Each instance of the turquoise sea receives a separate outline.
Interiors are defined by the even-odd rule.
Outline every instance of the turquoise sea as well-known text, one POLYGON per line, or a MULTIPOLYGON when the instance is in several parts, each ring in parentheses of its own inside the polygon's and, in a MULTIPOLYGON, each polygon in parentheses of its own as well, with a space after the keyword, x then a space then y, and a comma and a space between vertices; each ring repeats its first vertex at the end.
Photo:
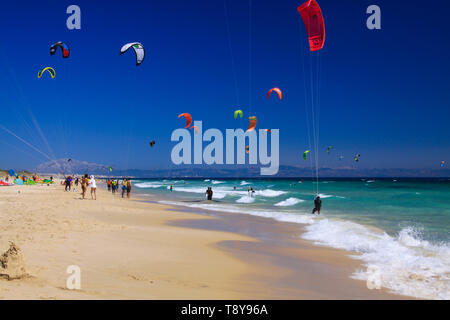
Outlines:
POLYGON ((382 286, 398 293, 421 298, 438 299, 450 299, 450 179, 324 179, 317 181, 294 179, 215 179, 180 179, 166 180, 144 179, 134 181, 135 190, 145 196, 156 199, 160 202, 208 210, 255 215, 303 225, 307 231, 301 236, 319 245, 323 245, 360 253, 352 258, 363 260, 363 269, 354 271, 353 278, 366 280, 375 272, 382 286), (310 214, 317 189, 322 199, 322 212, 320 216, 310 214), (206 201, 205 194, 207 187, 213 187, 213 202, 206 201), (255 191, 252 195, 247 191, 250 185, 255 191), (169 191, 172 184, 173 192, 169 191))

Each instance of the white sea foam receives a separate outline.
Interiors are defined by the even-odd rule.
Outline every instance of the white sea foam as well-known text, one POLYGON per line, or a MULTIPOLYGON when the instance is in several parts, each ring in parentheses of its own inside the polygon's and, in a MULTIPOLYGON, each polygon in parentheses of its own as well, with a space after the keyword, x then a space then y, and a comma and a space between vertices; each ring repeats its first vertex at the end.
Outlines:
POLYGON ((241 186, 250 184, 250 183, 244 180, 243 181, 242 180, 240 184, 241 186))
POLYGON ((207 210, 222 212, 227 212, 245 214, 274 219, 279 221, 296 223, 303 224, 310 224, 314 222, 317 218, 309 213, 291 212, 284 212, 268 211, 261 209, 255 208, 249 209, 246 207, 231 205, 218 204, 198 203, 191 203, 172 201, 159 201, 159 203, 173 205, 190 207, 191 208, 197 208, 207 210))
POLYGON ((254 199, 256 198, 248 196, 244 196, 242 197, 237 200, 236 199, 236 203, 252 203, 256 200, 254 199))
POLYGON ((133 185, 136 187, 141 188, 159 188, 163 186, 164 185, 152 182, 145 182, 141 183, 137 183, 133 185))
POLYGON ((282 201, 275 204, 273 205, 278 206, 292 206, 301 202, 304 202, 304 200, 298 199, 292 197, 282 201))
POLYGON ((333 195, 323 194, 319 194, 320 198, 328 198, 333 197, 333 195))
POLYGON ((219 184, 226 183, 224 181, 212 180, 212 184, 219 184))
POLYGON ((413 228, 405 228, 400 231, 397 237, 392 237, 385 233, 377 230, 373 230, 359 224, 348 221, 335 221, 323 218, 308 226, 303 238, 315 241, 316 243, 360 253, 360 255, 353 257, 364 261, 366 269, 356 271, 352 277, 366 281, 374 268, 378 271, 381 286, 388 288, 397 293, 421 298, 436 299, 450 299, 450 249, 447 244, 433 245, 421 239, 418 231, 413 228))
POLYGON ((281 191, 269 189, 265 189, 263 190, 255 190, 255 195, 266 197, 277 197, 286 193, 285 191, 281 191))

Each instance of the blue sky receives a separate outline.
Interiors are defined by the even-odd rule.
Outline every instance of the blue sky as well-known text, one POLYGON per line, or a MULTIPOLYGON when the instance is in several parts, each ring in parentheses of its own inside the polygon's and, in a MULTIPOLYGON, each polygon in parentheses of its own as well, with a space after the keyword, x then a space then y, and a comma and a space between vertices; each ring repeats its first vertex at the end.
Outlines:
MULTIPOLYGON (((161 169, 167 166, 174 143, 170 142, 170 133, 184 123, 177 115, 187 111, 197 120, 203 120, 203 127, 223 129, 248 126, 247 121, 234 121, 233 112, 239 104, 245 116, 257 115, 259 128, 280 128, 280 163, 303 166, 302 152, 309 147, 305 98, 310 99, 310 91, 304 89, 309 83, 309 55, 304 27, 296 8, 302 1, 252 1, 251 38, 249 34, 249 2, 239 0, 227 0, 229 33, 228 37, 223 0, 203 1, 131 1, 28 1, 4 3, 0 12, 0 25, 3 31, 0 52, 0 107, 0 123, 53 158, 71 158, 106 164, 119 168, 161 169), (133 52, 119 55, 121 45, 134 41, 140 41, 146 48, 146 57, 142 66, 136 67, 133 52), (81 30, 67 30, 66 7, 75 3, 81 7, 81 30), (71 58, 63 60, 60 53, 50 57, 49 46, 56 41, 67 42, 71 49, 71 58), (36 78, 37 70, 50 65, 56 70, 56 79, 36 78), (284 100, 266 99, 266 91, 275 86, 283 90, 284 100), (155 139, 157 146, 150 150, 148 141, 155 139)), ((319 133, 320 166, 331 167, 354 166, 351 159, 356 152, 361 154, 360 168, 436 168, 441 160, 450 160, 450 94, 449 85, 450 63, 448 59, 450 28, 447 22, 450 3, 436 0, 432 6, 422 1, 349 1, 319 0, 326 23, 326 43, 320 54, 319 86, 320 90, 319 133), (382 15, 382 29, 374 31, 366 29, 366 8, 372 4, 380 5, 382 15), (326 145, 335 145, 336 154, 330 157, 326 155, 326 145), (336 160, 339 153, 346 157, 344 161, 336 160)), ((32 168, 48 159, 0 129, 0 168, 32 168)))

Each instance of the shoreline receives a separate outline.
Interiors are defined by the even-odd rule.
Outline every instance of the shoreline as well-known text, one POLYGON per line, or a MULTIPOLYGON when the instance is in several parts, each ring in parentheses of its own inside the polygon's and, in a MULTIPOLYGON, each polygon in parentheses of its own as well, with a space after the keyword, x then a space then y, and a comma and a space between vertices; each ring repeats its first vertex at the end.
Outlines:
POLYGON ((352 279, 348 277, 361 262, 347 256, 348 252, 314 245, 298 236, 300 230, 298 225, 240 214, 206 215, 185 208, 145 202, 139 197, 122 199, 107 192, 103 183, 99 183, 98 200, 79 201, 79 193, 63 192, 61 185, 43 186, 22 186, 6 187, 0 190, 0 214, 3 221, 9 221, 0 227, 0 253, 6 252, 9 241, 14 241, 23 252, 29 277, 10 281, 0 279, 0 298, 5 299, 411 299, 404 296, 389 293, 385 290, 368 290, 364 281, 352 279), (79 265, 82 271, 82 289, 73 291, 65 289, 66 269, 70 265, 79 265))

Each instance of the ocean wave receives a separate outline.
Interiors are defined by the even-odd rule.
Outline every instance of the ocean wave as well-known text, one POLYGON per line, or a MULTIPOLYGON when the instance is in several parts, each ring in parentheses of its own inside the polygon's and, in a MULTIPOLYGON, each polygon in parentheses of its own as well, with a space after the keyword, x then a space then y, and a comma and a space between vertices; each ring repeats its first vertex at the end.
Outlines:
POLYGON ((157 202, 164 204, 188 207, 220 212, 228 212, 233 213, 246 214, 260 217, 271 218, 283 222, 289 222, 301 224, 310 224, 314 222, 314 220, 318 218, 306 212, 302 213, 269 211, 263 210, 256 208, 250 209, 239 206, 219 204, 199 203, 191 203, 172 201, 166 201, 162 200, 157 202))
POLYGON ((380 285, 400 294, 421 298, 432 299, 450 299, 449 285, 450 281, 450 248, 447 244, 435 245, 422 239, 419 231, 411 227, 403 228, 396 237, 392 237, 385 233, 348 221, 335 221, 327 219, 322 219, 306 227, 307 231, 301 236, 306 239, 312 240, 319 244, 357 252, 361 255, 351 257, 364 260, 366 269, 356 271, 352 277, 356 279, 367 280, 373 275, 374 269, 380 285))
POLYGON ((245 181, 244 179, 243 182, 242 180, 240 184, 241 186, 250 184, 250 182, 245 181))
POLYGON ((236 203, 253 203, 255 200, 255 198, 248 196, 244 196, 242 197, 237 200, 236 199, 236 203))
POLYGON ((262 190, 255 190, 255 195, 266 197, 277 197, 286 193, 288 192, 284 191, 281 191, 269 189, 266 189, 262 190))
POLYGON ((225 181, 212 180, 212 184, 220 184, 225 183, 225 181))
POLYGON ((160 184, 156 184, 153 182, 142 182, 144 183, 140 183, 132 184, 136 187, 141 188, 159 188, 164 186, 160 184))
POLYGON ((291 197, 283 201, 279 202, 273 205, 276 206, 292 206, 301 202, 304 202, 304 200, 299 199, 291 197))

